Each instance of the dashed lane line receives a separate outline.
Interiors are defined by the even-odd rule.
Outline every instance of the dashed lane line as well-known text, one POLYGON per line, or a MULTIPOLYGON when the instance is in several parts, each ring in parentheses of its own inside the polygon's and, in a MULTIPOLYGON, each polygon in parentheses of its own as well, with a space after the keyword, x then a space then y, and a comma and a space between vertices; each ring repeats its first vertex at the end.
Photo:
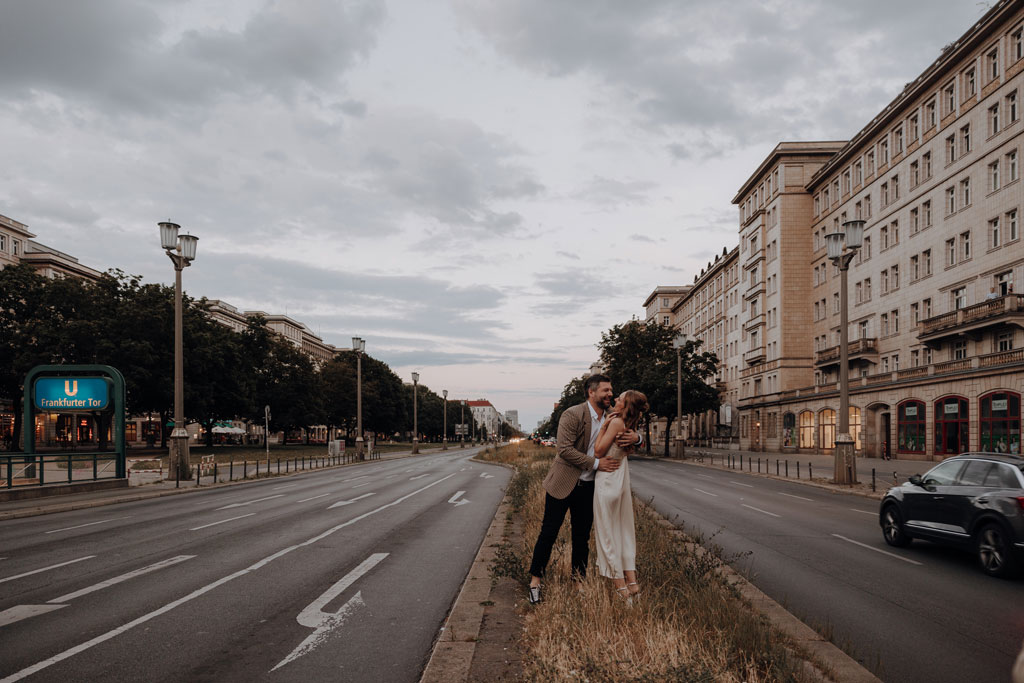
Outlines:
POLYGON ((835 537, 850 543, 867 549, 893 558, 917 566, 922 566, 922 563, 880 549, 864 543, 862 543, 838 534, 831 534, 835 537))
POLYGON ((179 555, 121 575, 59 597, 48 601, 49 604, 65 603, 82 596, 123 582, 139 576, 171 566, 194 558, 194 555, 179 555))
POLYGON ((52 530, 44 532, 46 534, 58 533, 59 532, 77 529, 100 524, 112 521, 126 519, 129 517, 123 517, 119 518, 111 518, 94 522, 52 530))
POLYGON ((97 557, 94 555, 90 555, 65 562, 52 565, 20 574, 0 579, 0 583, 11 581, 31 575, 40 573, 86 560, 97 557))
POLYGON ((754 486, 752 485, 747 484, 731 480, 730 479, 728 483, 730 483, 739 486, 743 486, 749 488, 754 488, 754 486))
POLYGON ((257 513, 249 513, 244 515, 243 515, 226 519, 189 529, 189 531, 194 531, 203 529, 221 524, 232 521, 255 515, 257 513))
POLYGON ((716 494, 694 487, 696 488, 693 489, 703 494, 714 497, 720 497, 716 494))
POLYGON ((230 504, 215 509, 215 511, 246 506, 260 502, 285 496, 287 494, 277 494, 274 495, 239 503, 230 504))
POLYGON ((858 513, 870 515, 874 517, 878 516, 878 513, 873 511, 867 511, 851 508, 850 509, 851 511, 858 512, 858 513))
POLYGON ((306 502, 331 495, 330 493, 325 493, 319 495, 304 499, 302 499, 295 502, 301 503, 302 502, 306 502))
POLYGON ((815 502, 815 500, 804 497, 786 493, 780 492, 776 492, 780 495, 801 500, 809 502, 815 502))
POLYGON ((773 517, 781 518, 781 515, 774 513, 752 506, 745 504, 741 504, 742 506, 773 517))

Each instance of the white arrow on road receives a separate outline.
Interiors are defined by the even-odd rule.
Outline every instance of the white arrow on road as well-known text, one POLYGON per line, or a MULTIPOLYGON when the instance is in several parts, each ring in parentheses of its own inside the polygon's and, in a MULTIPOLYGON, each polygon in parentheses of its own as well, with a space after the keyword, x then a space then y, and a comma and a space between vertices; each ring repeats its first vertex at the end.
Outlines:
POLYGON ((357 593, 335 612, 322 612, 324 607, 365 574, 387 557, 389 553, 377 553, 372 555, 331 587, 298 614, 297 620, 300 625, 315 629, 313 633, 305 639, 284 659, 270 671, 276 670, 313 650, 324 642, 333 630, 341 626, 355 609, 365 604, 361 596, 361 591, 357 593))
POLYGON ((485 473, 480 474, 480 478, 492 478, 493 476, 493 475, 485 473))
POLYGON ((245 502, 232 504, 220 507, 215 510, 220 510, 240 507, 245 506, 259 502, 272 499, 279 497, 282 497, 287 494, 278 494, 270 496, 245 502))
POLYGON ((466 491, 459 491, 449 499, 448 502, 454 504, 455 506, 459 506, 463 504, 470 503, 469 499, 465 499, 459 500, 459 499, 466 491))
POLYGON ((350 500, 337 502, 326 509, 331 509, 337 507, 348 505, 370 496, 375 495, 374 493, 368 493, 350 500))

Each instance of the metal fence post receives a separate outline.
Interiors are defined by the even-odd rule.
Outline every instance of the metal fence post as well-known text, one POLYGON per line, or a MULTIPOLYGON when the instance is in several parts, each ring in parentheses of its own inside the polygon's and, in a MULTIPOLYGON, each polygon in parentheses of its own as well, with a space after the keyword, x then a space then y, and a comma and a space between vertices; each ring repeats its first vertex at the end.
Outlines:
POLYGON ((243 459, 243 479, 247 479, 247 459, 243 459))
POLYGON ((872 468, 872 482, 871 487, 873 492, 876 491, 876 475, 875 468, 872 468))
POLYGON ((229 482, 234 480, 233 479, 233 456, 230 460, 229 471, 229 482))
POLYGON ((787 479, 789 475, 788 472, 788 459, 786 459, 785 462, 785 476, 787 479))
POLYGON ((797 470, 797 478, 800 479, 800 463, 798 460, 796 464, 797 470))
POLYGON ((813 479, 813 476, 812 463, 809 462, 808 467, 809 475, 809 479, 813 479))

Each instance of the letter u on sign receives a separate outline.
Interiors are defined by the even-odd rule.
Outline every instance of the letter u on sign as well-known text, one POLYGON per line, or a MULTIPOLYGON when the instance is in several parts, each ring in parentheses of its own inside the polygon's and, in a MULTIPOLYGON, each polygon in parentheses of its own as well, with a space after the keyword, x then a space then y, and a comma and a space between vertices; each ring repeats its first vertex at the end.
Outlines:
POLYGON ((77 395, 78 391, 78 380, 65 380, 64 384, 65 386, 65 393, 68 397, 77 395))

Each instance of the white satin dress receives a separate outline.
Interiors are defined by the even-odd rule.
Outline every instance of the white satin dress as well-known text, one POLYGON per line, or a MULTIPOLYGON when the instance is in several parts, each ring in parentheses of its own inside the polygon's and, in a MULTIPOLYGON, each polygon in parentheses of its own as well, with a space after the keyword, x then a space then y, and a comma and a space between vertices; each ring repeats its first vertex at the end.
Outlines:
POLYGON ((627 455, 623 450, 613 444, 605 457, 621 459, 621 466, 613 472, 597 471, 595 478, 594 511, 594 523, 598 569, 601 575, 608 578, 624 578, 624 571, 635 571, 636 539, 627 455))

